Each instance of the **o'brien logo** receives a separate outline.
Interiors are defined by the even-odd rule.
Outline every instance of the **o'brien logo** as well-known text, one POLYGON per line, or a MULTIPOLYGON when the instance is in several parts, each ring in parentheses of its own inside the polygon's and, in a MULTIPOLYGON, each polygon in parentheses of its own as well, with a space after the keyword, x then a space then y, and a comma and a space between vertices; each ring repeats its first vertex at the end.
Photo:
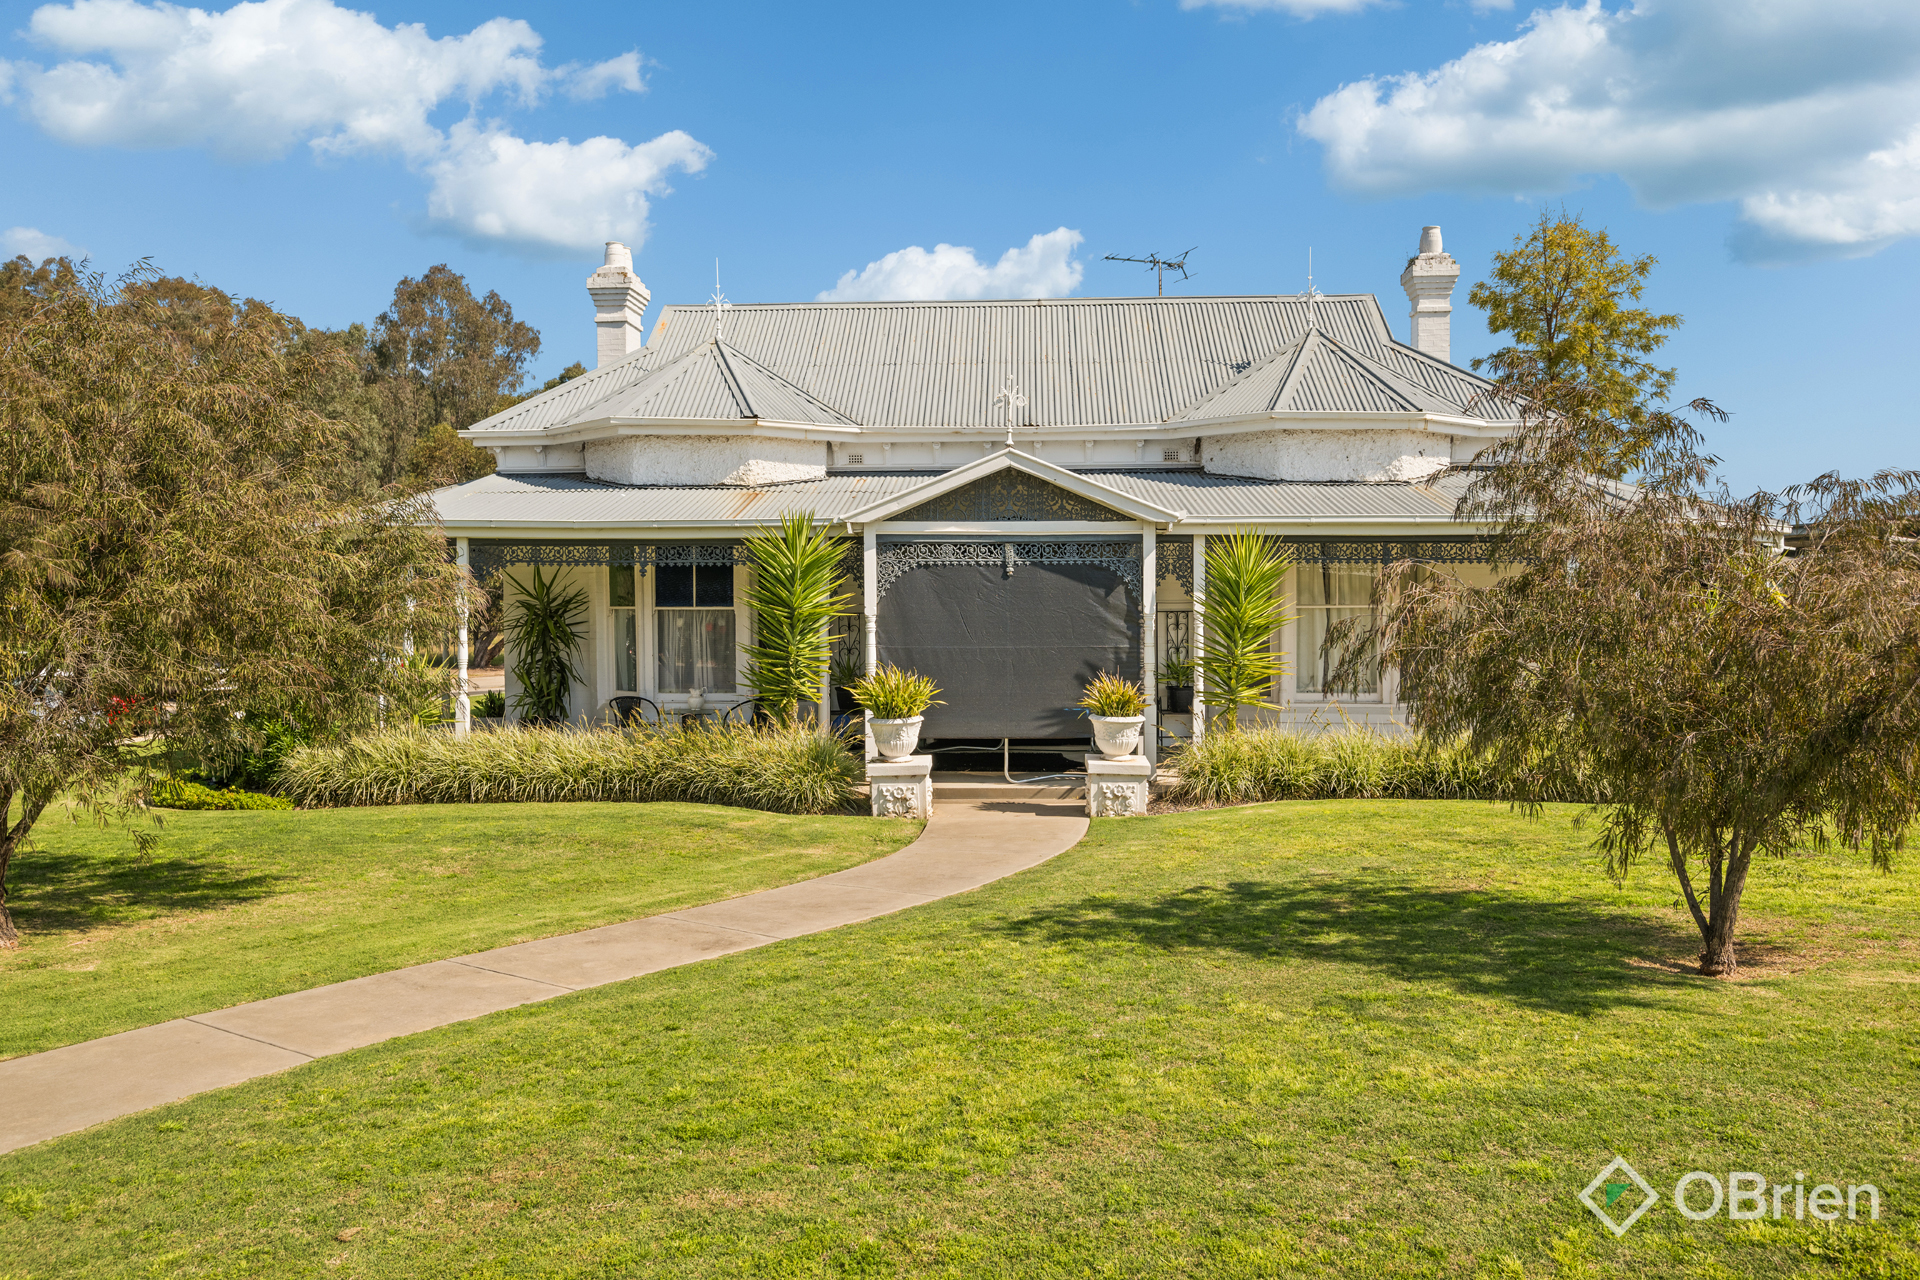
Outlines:
MULTIPOLYGON (((1672 1191, 1673 1206, 1682 1216, 1697 1222, 1715 1217, 1724 1207, 1730 1220, 1792 1217, 1800 1221, 1809 1216, 1822 1221, 1864 1217, 1877 1222, 1881 1213, 1880 1191, 1870 1184, 1840 1186, 1826 1182, 1807 1188, 1805 1172, 1796 1171, 1792 1183, 1774 1184, 1760 1172, 1730 1171, 1724 1183, 1712 1173, 1696 1170, 1682 1175, 1672 1191)), ((1616 1156, 1580 1194, 1579 1198, 1618 1238, 1661 1199, 1655 1188, 1623 1159, 1616 1156)))

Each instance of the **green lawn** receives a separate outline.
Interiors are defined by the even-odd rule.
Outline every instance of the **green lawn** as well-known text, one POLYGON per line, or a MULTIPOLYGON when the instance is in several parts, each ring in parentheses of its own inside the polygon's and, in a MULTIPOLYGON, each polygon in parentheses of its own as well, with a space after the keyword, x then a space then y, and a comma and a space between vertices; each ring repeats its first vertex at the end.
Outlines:
POLYGON ((1616 890, 1563 809, 1539 823, 1473 803, 1319 802, 1103 822, 1075 851, 989 888, 869 923, 498 1014, 319 1062, 0 1158, 7 1266, 15 1276, 633 1277, 638 1276, 1266 1277, 1913 1276, 1920 1271, 1920 967, 1912 870, 1882 878, 1845 859, 1807 856, 1758 868, 1745 914, 1751 976, 1731 983, 1684 973, 1696 945, 1668 880, 1650 867, 1616 890), (1689 1222, 1663 1205, 1616 1242, 1574 1198, 1616 1151, 1665 1191, 1691 1168, 1879 1185, 1889 1216, 1878 1225, 1689 1222))
POLYGON ((691 804, 502 804, 271 812, 169 812, 157 852, 142 859, 125 829, 44 819, 34 833, 39 847, 18 860, 10 877, 13 912, 26 942, 18 952, 0 952, 0 1056, 12 1056, 375 972, 670 910, 817 876, 889 853, 917 835, 918 825, 850 817, 805 818, 691 804))

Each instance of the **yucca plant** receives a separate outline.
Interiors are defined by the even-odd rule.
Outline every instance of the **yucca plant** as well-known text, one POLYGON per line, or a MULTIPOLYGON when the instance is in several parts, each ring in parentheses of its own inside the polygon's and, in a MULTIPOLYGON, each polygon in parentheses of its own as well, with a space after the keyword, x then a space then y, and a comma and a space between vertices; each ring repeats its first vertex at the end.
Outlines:
POLYGON ((835 594, 843 548, 825 529, 815 531, 811 513, 793 513, 783 518, 777 530, 751 538, 745 544, 753 570, 748 600, 754 611, 755 643, 748 647, 745 680, 760 703, 777 721, 791 723, 800 702, 817 699, 831 659, 830 620, 843 610, 851 596, 835 594))
POLYGON ((940 691, 932 679, 891 665, 884 664, 862 678, 851 687, 857 702, 876 719, 906 719, 923 714, 929 706, 945 704, 934 697, 940 691))
POLYGON ((1130 717, 1142 715, 1147 704, 1147 698, 1139 684, 1103 670, 1087 684, 1078 705, 1094 715, 1105 717, 1130 717))
POLYGON ((1230 731, 1238 728, 1238 712, 1243 706, 1270 707, 1269 696, 1273 686, 1286 669, 1285 660, 1274 653, 1273 636, 1289 619, 1278 591, 1293 561, 1285 547, 1257 533, 1241 531, 1207 540, 1205 598, 1195 602, 1205 629, 1198 665, 1205 682, 1203 703, 1221 713, 1219 727, 1230 731))
POLYGON ((537 723, 557 723, 567 719, 569 690, 574 683, 585 683, 575 659, 583 638, 581 627, 587 608, 587 593, 581 587, 562 591, 558 573, 548 579, 536 565, 531 586, 503 574, 518 594, 510 609, 506 631, 510 651, 514 657, 513 672, 522 689, 514 697, 514 708, 524 719, 537 723))

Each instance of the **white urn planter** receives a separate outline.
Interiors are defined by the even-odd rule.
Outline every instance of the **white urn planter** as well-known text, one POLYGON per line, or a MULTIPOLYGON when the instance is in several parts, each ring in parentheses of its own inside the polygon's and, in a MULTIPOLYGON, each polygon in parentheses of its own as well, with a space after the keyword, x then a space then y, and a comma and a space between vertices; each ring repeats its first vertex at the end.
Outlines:
POLYGON ((902 760, 914 754, 923 722, 922 715, 901 719, 873 718, 870 723, 876 749, 883 760, 902 760))
POLYGON ((1113 717, 1090 715, 1096 747, 1108 759, 1117 759, 1137 755, 1142 741, 1144 716, 1113 717))

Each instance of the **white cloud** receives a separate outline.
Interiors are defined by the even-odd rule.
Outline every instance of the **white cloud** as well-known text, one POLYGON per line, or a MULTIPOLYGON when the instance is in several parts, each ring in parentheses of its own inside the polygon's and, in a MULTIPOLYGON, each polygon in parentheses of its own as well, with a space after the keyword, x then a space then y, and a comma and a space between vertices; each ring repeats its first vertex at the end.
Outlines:
POLYGON ((1386 0, 1180 0, 1180 8, 1188 10, 1210 7, 1244 11, 1282 11, 1304 19, 1327 13, 1353 13, 1386 0))
POLYGON ((638 52, 630 52, 594 65, 578 68, 567 68, 567 94, 577 100, 597 99, 614 89, 638 93, 644 89, 638 52))
POLYGON ((1920 229, 1920 8, 1909 0, 1649 0, 1614 11, 1594 1, 1533 13, 1514 40, 1484 44, 1432 71, 1366 79, 1321 98, 1300 122, 1301 132, 1326 146, 1326 166, 1335 184, 1368 195, 1401 195, 1436 189, 1538 194, 1568 189, 1590 174, 1617 174, 1645 204, 1658 208, 1699 201, 1738 200, 1745 225, 1734 242, 1741 255, 1757 261, 1872 252, 1920 229))
POLYGON ((427 169, 434 182, 428 201, 430 217, 467 237, 555 249, 594 249, 610 239, 639 244, 647 231, 648 196, 667 192, 666 175, 674 169, 698 173, 712 157, 712 151, 680 130, 632 147, 613 137, 595 137, 576 144, 563 139, 556 143, 530 142, 498 128, 483 129, 464 121, 453 128, 444 152, 427 169))
POLYGON ((1032 237, 1025 247, 1008 249, 993 266, 979 262, 971 248, 940 243, 931 252, 917 245, 895 251, 857 271, 846 271, 834 288, 818 294, 819 301, 928 300, 970 300, 992 298, 1044 298, 1064 296, 1082 283, 1083 266, 1072 258, 1074 249, 1084 241, 1080 232, 1063 227, 1032 237))
POLYGON ((496 97, 515 107, 532 108, 557 90, 579 100, 644 90, 639 55, 632 51, 596 64, 549 67, 541 61, 542 39, 526 22, 496 17, 465 34, 433 38, 421 24, 381 25, 372 14, 341 7, 330 0, 247 0, 221 12, 141 0, 76 0, 39 7, 29 20, 28 37, 67 59, 51 65, 0 62, 0 101, 10 101, 51 136, 72 145, 141 148, 203 147, 232 160, 269 160, 302 143, 320 156, 397 155, 432 178, 431 220, 468 236, 529 246, 593 248, 604 238, 597 228, 616 227, 637 246, 646 226, 647 196, 665 191, 661 176, 668 168, 700 169, 712 153, 677 130, 634 147, 611 137, 576 144, 528 142, 497 123, 476 123, 481 103, 496 97), (447 105, 465 106, 467 120, 443 131, 432 115, 447 105), (541 191, 519 189, 516 179, 553 183, 541 191))
POLYGON ((51 235, 30 227, 16 226, 0 232, 0 259, 24 255, 38 263, 48 258, 58 257, 85 258, 85 251, 57 236, 51 235))

